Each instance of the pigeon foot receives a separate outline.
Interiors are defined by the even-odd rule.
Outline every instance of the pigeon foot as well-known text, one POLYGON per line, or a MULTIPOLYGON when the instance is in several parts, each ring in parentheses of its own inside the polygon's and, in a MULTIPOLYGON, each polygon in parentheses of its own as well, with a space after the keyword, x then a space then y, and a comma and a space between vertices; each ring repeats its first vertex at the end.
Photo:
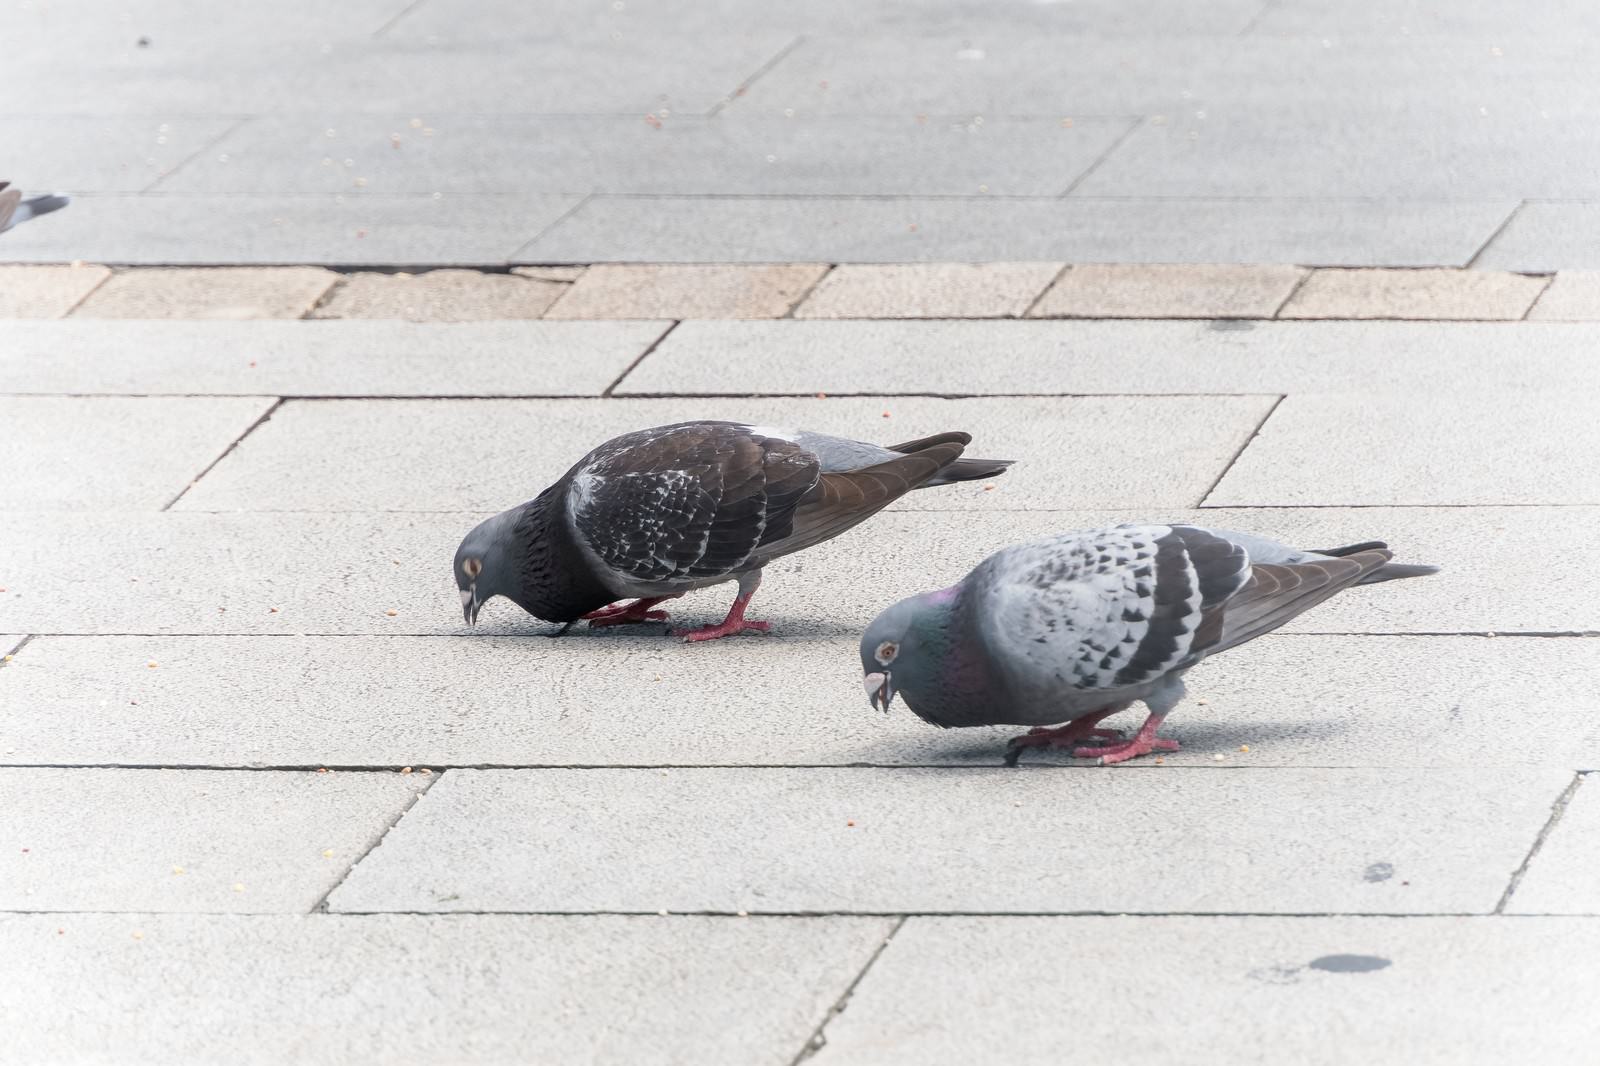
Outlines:
POLYGON ((718 639, 748 631, 767 633, 770 629, 770 624, 765 621, 746 620, 742 618, 735 619, 731 617, 721 623, 692 630, 674 630, 672 635, 681 637, 685 642, 698 642, 718 639))
POLYGON ((655 605, 673 597, 654 598, 640 599, 628 604, 614 604, 582 616, 582 620, 587 620, 592 628, 656 621, 667 621, 670 615, 665 611, 651 610, 655 605))
POLYGON ((1175 752, 1181 749, 1177 741, 1160 738, 1155 735, 1166 715, 1151 713, 1134 738, 1123 743, 1105 747, 1079 747, 1073 753, 1075 758, 1095 758, 1101 766, 1112 765, 1130 760, 1137 757, 1159 751, 1175 752))
POLYGON ((1038 727, 1031 729, 1025 734, 1013 737, 1008 741, 1004 763, 1008 766, 1016 766, 1023 751, 1032 747, 1053 748, 1069 747, 1081 740, 1096 739, 1123 741, 1125 737, 1120 730, 1107 728, 1094 728, 1099 721, 1115 712, 1107 711, 1082 717, 1058 727, 1038 727))

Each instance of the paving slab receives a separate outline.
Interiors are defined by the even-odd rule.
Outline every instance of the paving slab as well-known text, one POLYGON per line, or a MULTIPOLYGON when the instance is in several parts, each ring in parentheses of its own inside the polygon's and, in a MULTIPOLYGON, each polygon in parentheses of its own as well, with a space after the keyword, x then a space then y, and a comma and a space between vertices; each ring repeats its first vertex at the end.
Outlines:
POLYGON ((1506 911, 1513 914, 1600 914, 1600 869, 1595 860, 1595 840, 1600 837, 1600 783, 1592 772, 1584 775, 1557 822, 1545 838, 1507 904, 1506 911))
POLYGON ((209 398, 145 397, 9 397, 0 401, 0 467, 7 471, 6 491, 0 495, 0 510, 34 510, 161 509, 273 406, 273 400, 265 397, 209 398))
POLYGON ((855 264, 837 266, 794 312, 795 319, 877 318, 972 318, 1017 317, 1025 313, 1064 265, 1059 263, 1008 263, 962 264, 952 263, 891 265, 855 264))
MULTIPOLYGON (((1073 191, 1084 196, 1372 197, 1405 200, 1437 199, 1580 198, 1594 195, 1594 185, 1583 178, 1600 166, 1600 136, 1580 113, 1522 106, 1496 82, 1486 82, 1444 99, 1423 99, 1400 113, 1356 89, 1354 101, 1328 102, 1317 89, 1260 103, 1176 108, 1164 123, 1145 122, 1073 191)), ((1428 73, 1408 70, 1407 75, 1426 83, 1428 73)), ((1350 44, 1344 50, 1358 53, 1366 47, 1350 44)))
POLYGON ((0 854, 0 910, 158 912, 303 913, 311 910, 410 803, 430 777, 386 772, 254 772, 201 770, 8 768, 0 771, 0 827, 7 841, 17 843, 0 854))
POLYGON ((1540 273, 1585 269, 1600 269, 1600 202, 1590 201, 1525 203, 1488 245, 1474 265, 1487 269, 1540 273))
MULTIPOLYGON (((898 703, 889 717, 871 711, 861 693, 856 633, 807 634, 786 620, 769 639, 728 641, 710 653, 664 637, 660 624, 623 632, 580 629, 559 640, 487 634, 422 637, 238 636, 34 637, 0 673, 0 763, 13 765, 386 766, 964 765, 997 767, 1016 728, 938 730, 898 703)), ((1600 640, 1590 638, 1311 636, 1272 636, 1209 661, 1188 675, 1190 695, 1163 730, 1184 748, 1165 757, 1165 767, 1407 767, 1552 766, 1578 771, 1600 765, 1600 735, 1589 700, 1574 696, 1568 679, 1600 671, 1600 640), (1507 745, 1507 721, 1541 723, 1507 745)), ((676 608, 687 617, 714 615, 715 594, 676 608)), ((1070 762, 1065 753, 1029 754, 1027 764, 1070 762)), ((1111 724, 1136 729, 1145 711, 1136 707, 1111 724)), ((795 579, 772 590, 780 616, 795 579)), ((1358 601, 1382 598, 1383 589, 1349 594, 1358 601)))
POLYGON ((1425 319, 1520 320, 1549 283, 1549 279, 1505 272, 1467 270, 1363 270, 1324 269, 1313 271, 1279 312, 1279 318, 1368 319, 1425 319))
POLYGON ((222 394, 304 396, 352 395, 371 396, 599 395, 668 328, 665 322, 576 323, 500 322, 445 324, 372 321, 106 322, 83 320, 54 323, 0 322, 0 380, 8 393, 147 394, 222 394))
POLYGON ((316 114, 254 118, 164 183, 161 189, 214 193, 336 193, 362 188, 384 193, 491 193, 519 189, 538 193, 873 195, 1060 195, 1132 126, 1133 119, 1088 117, 1066 123, 1051 117, 981 119, 919 115, 812 118, 752 115, 708 117, 653 107, 644 115, 495 116, 434 114, 413 127, 410 115, 316 114))
POLYGON ((1222 318, 1271 318, 1308 273, 1302 268, 1280 265, 1188 265, 1184 264, 1104 265, 1086 264, 1064 271, 1029 313, 1029 317, 1222 318))
POLYGON ((546 313, 549 319, 700 319, 783 318, 828 271, 826 264, 738 265, 640 265, 598 265, 587 270, 546 313))
POLYGON ((970 399, 907 398, 655 400, 316 401, 287 403, 225 458, 177 505, 184 510, 494 511, 522 502, 556 480, 591 448, 623 432, 700 418, 718 418, 786 429, 793 427, 891 444, 958 428, 973 434, 973 456, 1025 459, 1000 477, 912 493, 895 503, 896 508, 924 510, 1197 505, 1274 406, 1276 397, 1113 397, 970 399), (1160 436, 1142 432, 1151 424, 1165 427, 1160 436))
MULTIPOLYGON (((451 634, 465 631, 448 564, 461 538, 485 514, 152 513, 0 512, 0 542, 11 546, 0 605, 0 630, 20 633, 181 634, 451 634), (65 571, 59 564, 64 553, 81 564, 65 571)), ((911 593, 951 584, 999 546, 1067 530, 1157 519, 1250 530, 1313 548, 1384 537, 1404 560, 1443 564, 1446 571, 1423 580, 1395 582, 1338 596, 1288 627, 1300 633, 1600 632, 1600 607, 1582 582, 1551 582, 1549 559, 1559 558, 1576 573, 1600 564, 1600 548, 1590 535, 1600 508, 1377 508, 1162 509, 1095 511, 886 512, 856 531, 768 567, 757 614, 786 636, 855 636, 885 605, 911 593), (863 570, 860 552, 870 544, 875 564, 863 570)), ((526 636, 554 631, 503 600, 487 604, 476 633, 526 636)), ((679 618, 699 624, 721 620, 732 592, 728 586, 699 591, 679 608, 679 618)))
MULTIPOLYGON (((217 8, 200 0, 151 0, 135 10, 106 11, 94 0, 57 0, 11 6, 0 12, 0 33, 15 34, 14 44, 71 34, 84 42, 85 51, 93 55, 102 50, 134 54, 140 35, 149 39, 146 48, 182 54, 205 54, 206 50, 244 53, 265 42, 318 43, 372 33, 406 9, 406 0, 352 0, 332 6, 315 0, 285 0, 274 13, 255 8, 217 8)), ((82 55, 62 56, 63 64, 86 61, 82 55)))
POLYGON ((1600 990, 1593 971, 1572 963, 1600 946, 1600 922, 1576 919, 1416 918, 1204 918, 1166 916, 1057 918, 911 918, 854 991, 847 1010, 830 1020, 816 1066, 937 1065, 992 1061, 1030 1066, 1060 1063, 1063 1045, 1084 1061, 1177 1064, 1282 1061, 1322 1065, 1396 1060, 1433 1066, 1488 1066, 1511 1061, 1575 1064, 1588 1060, 1593 1036, 1585 1007, 1600 990), (1124 1016, 1130 1002, 1165 1003, 1160 1024, 1128 1026, 1124 1016), (1042 1004, 1068 1004, 1073 1010, 1039 1009, 1042 1004))
POLYGON ((401 319, 422 322, 450 322, 496 320, 538 319, 568 288, 557 282, 499 274, 457 270, 436 270, 417 275, 373 273, 357 273, 345 277, 334 291, 309 317, 319 318, 401 319))
POLYGON ((1562 271, 1555 276, 1526 316, 1531 320, 1558 321, 1600 321, 1600 271, 1562 271))
POLYGON ((229 1062, 275 1066, 286 1061, 333 1066, 359 1060, 400 1064, 554 1062, 663 1066, 690 1061, 718 1066, 786 1066, 891 929, 884 919, 659 917, 13 915, 0 917, 0 934, 9 946, 0 970, 10 991, 0 1009, 10 1054, 31 1062, 229 1062))
POLYGON ((1208 505, 1384 505, 1579 504, 1600 502, 1600 468, 1588 460, 1600 445, 1600 433, 1589 397, 1547 393, 1382 395, 1327 394, 1287 396, 1207 498, 1208 505))
POLYGON ((1563 0, 1526 9, 1497 0, 1479 0, 1447 5, 1413 2, 1397 4, 1387 0, 1358 0, 1331 7, 1314 0, 1282 0, 1261 13, 1249 33, 1262 36, 1313 35, 1323 38, 1336 37, 1351 43, 1368 38, 1430 35, 1500 40, 1519 35, 1564 36, 1584 33, 1585 27, 1600 28, 1595 9, 1581 0, 1563 0))
POLYGON ((112 274, 107 267, 95 265, 69 266, 0 266, 0 318, 57 319, 67 314, 112 274))
POLYGON ((252 195, 88 195, 75 200, 71 209, 8 233, 3 255, 12 262, 65 262, 87 260, 116 264, 213 265, 313 264, 338 266, 501 265, 511 253, 575 206, 579 198, 520 194, 433 197, 425 194, 394 196, 252 195))
POLYGON ((1004 394, 1369 392, 1373 393, 1571 391, 1600 390, 1600 365, 1593 357, 1600 329, 1589 325, 1488 323, 1075 321, 1057 322, 860 322, 685 322, 618 385, 617 394, 725 394, 733 392, 804 395, 865 393, 1004 394))
POLYGON ((138 319, 219 319, 236 320, 304 317, 338 280, 338 275, 318 267, 149 269, 119 272, 94 291, 73 313, 74 317, 138 319))
MULTIPOLYGON (((27 145, 27 188, 66 193, 139 192, 154 185, 196 153, 206 149, 239 123, 238 118, 174 113, 165 116, 13 115, 0 116, 0 143, 27 145)), ((66 30, 79 42, 83 21, 66 30)))
POLYGON ((891 262, 1019 261, 1202 263, 1297 263, 1306 265, 1465 266, 1517 206, 1511 201, 1393 203, 1343 200, 1224 200, 1008 199, 692 198, 596 196, 516 252, 515 262, 773 262, 796 261, 891 262))
POLYGON ((328 899, 332 911, 698 911, 805 912, 1301 912, 1412 913, 1492 910, 1570 774, 1557 769, 1500 769, 1469 774, 1421 770, 1079 771, 1060 769, 708 769, 450 770, 328 899), (1401 876, 1376 882, 1364 873, 1381 861, 1401 876), (1072 841, 1070 847, 1040 847, 1042 841, 1072 841))

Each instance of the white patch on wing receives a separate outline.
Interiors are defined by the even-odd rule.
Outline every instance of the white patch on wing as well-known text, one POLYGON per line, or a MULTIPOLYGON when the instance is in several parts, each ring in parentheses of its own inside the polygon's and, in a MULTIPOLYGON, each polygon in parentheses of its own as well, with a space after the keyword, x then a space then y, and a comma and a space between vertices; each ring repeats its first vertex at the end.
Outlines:
POLYGON ((794 442, 797 435, 796 431, 756 425, 744 425, 743 428, 753 435, 790 442, 794 442))

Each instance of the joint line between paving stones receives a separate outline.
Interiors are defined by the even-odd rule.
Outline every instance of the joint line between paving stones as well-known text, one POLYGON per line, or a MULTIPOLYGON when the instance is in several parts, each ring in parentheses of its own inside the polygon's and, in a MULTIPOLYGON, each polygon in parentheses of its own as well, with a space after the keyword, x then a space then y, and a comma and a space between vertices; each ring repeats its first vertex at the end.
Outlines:
POLYGON ((1034 297, 1019 317, 1019 319, 1028 320, 1032 315, 1034 310, 1044 298, 1072 268, 1072 264, 1066 262, 1052 277, 1049 281, 1034 297))
POLYGON ((162 173, 151 183, 140 190, 140 194, 147 194, 158 191, 158 187, 166 180, 179 172, 213 149, 237 131, 253 120, 255 116, 245 116, 239 118, 216 136, 207 141, 188 155, 175 166, 162 173))
MULTIPOLYGON (((547 225, 541 228, 515 249, 507 259, 507 265, 551 265, 546 262, 524 259, 521 254, 543 237, 556 229, 575 215, 594 198, 594 194, 584 194, 573 206, 547 225)), ((545 315, 561 300, 560 296, 550 307, 545 309, 545 315)), ((590 266, 595 264, 570 264, 590 266)))
POLYGON ((1503 915, 1516 890, 1547 839, 1560 821, 1585 776, 1583 771, 1574 774, 1573 778, 1552 804, 1550 814, 1521 863, 1512 874, 1505 890, 1493 911, 1497 915, 1503 915))
POLYGON ((373 32, 372 39, 378 39, 384 37, 387 33, 423 4, 426 0, 413 0, 400 11, 387 20, 373 32))
POLYGON ((1550 291, 1556 279, 1556 273, 1552 272, 1544 276, 1544 283, 1538 293, 1529 304, 1518 321, 1528 321, 1534 309, 1542 299, 1544 295, 1550 291))
POLYGON ((825 1032, 831 1020, 844 1011, 855 991, 896 936, 906 923, 908 917, 901 915, 872 953, 839 998, 826 1010, 823 1017, 809 1035, 801 1048, 790 1061, 790 1066, 794 1066, 810 1058, 826 1044, 825 1032))
POLYGON ((1473 269, 1482 257, 1499 237, 1503 234, 1526 204, 1526 200, 1518 202, 1507 216, 1468 260, 1464 265, 1463 269, 1473 269))
POLYGON ((1066 199, 1122 146, 1132 135, 1146 123, 1146 116, 1139 116, 1134 118, 1128 128, 1097 158, 1079 175, 1078 175, 1056 199, 1066 199))
POLYGON ((753 84, 770 71, 804 42, 806 38, 803 34, 798 35, 763 64, 749 77, 740 82, 733 91, 711 107, 706 113, 705 117, 714 117, 718 115, 738 98, 746 93, 753 84))
POLYGON ((357 866, 381 844, 387 836, 444 774, 440 773, 428 777, 423 784, 388 824, 378 833, 365 850, 351 862, 334 884, 321 896, 308 913, 327 913, 329 899, 348 878, 357 866))
MULTIPOLYGON (((13 657, 34 639, 35 634, 24 634, 21 640, 14 646, 8 649, 4 654, 6 658, 13 657)), ((4 661, 0 661, 0 669, 10 664, 4 661)))
POLYGON ((1244 37, 1251 35, 1262 20, 1278 6, 1278 0, 1267 0, 1263 7, 1257 11, 1239 32, 1237 36, 1244 37))
POLYGON ((85 292, 56 318, 61 319, 66 319, 72 316, 101 288, 118 272, 108 268, 107 273, 85 292))
POLYGON ((604 389, 601 394, 601 398, 613 398, 615 389, 650 355, 654 352, 675 329, 681 324, 681 320, 673 321, 623 370, 621 374, 604 389))
POLYGON ((1288 293, 1268 318, 1277 321, 1285 309, 1319 269, 1314 267, 1308 267, 1292 287, 1288 293))
POLYGON ((1280 394, 1259 422, 1252 433, 1231 458, 1217 477, 1200 497, 1196 507, 1202 508, 1207 506, 1206 502, 1247 449, 1261 434, 1267 423, 1286 398, 1286 395, 1280 394))
POLYGON ((240 443, 258 427, 271 418, 285 403, 285 397, 276 397, 268 409, 255 420, 214 459, 192 479, 186 484, 182 490, 160 509, 164 512, 169 511, 203 478, 238 447, 240 443))
POLYGON ((825 265, 824 271, 804 291, 777 320, 793 320, 796 312, 816 291, 821 285, 837 268, 837 264, 830 263, 825 265))

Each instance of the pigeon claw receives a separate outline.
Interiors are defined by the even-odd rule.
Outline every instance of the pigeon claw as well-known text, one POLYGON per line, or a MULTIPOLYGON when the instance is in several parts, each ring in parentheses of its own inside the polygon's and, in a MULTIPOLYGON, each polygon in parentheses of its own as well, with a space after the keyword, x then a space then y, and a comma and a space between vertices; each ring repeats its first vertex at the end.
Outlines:
POLYGON ((687 643, 714 640, 748 631, 767 633, 770 629, 770 622, 739 619, 730 619, 718 624, 691 630, 674 630, 672 635, 681 637, 687 643))
POLYGON ((656 605, 672 597, 642 598, 627 604, 613 604, 581 616, 581 620, 588 620, 590 627, 601 627, 657 621, 666 621, 670 618, 667 612, 653 609, 656 605))
POLYGON ((1123 762, 1154 752, 1175 752, 1181 749, 1177 741, 1160 738, 1137 738, 1118 745, 1103 747, 1081 747, 1074 750, 1073 756, 1077 758, 1092 758, 1097 760, 1097 765, 1106 766, 1123 762))
POLYGON ((1114 711, 1109 711, 1082 717, 1058 727, 1034 727, 1025 734, 1008 739, 1004 765, 1016 767, 1022 752, 1029 748, 1065 748, 1087 739, 1101 739, 1119 742, 1125 738, 1120 730, 1108 728, 1096 728, 1098 722, 1114 711))

